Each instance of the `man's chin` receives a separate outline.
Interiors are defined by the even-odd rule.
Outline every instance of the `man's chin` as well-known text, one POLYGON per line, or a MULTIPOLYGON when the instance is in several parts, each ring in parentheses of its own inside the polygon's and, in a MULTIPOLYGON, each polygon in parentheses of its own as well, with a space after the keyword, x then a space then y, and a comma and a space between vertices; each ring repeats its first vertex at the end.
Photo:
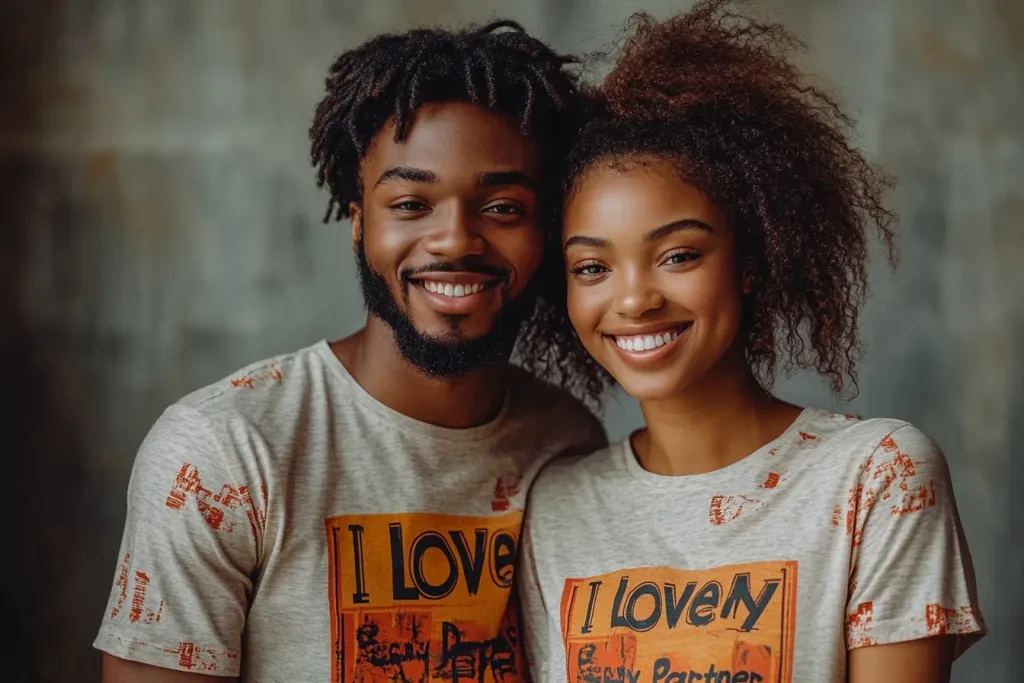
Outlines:
POLYGON ((407 363, 429 377, 440 379, 456 378, 501 363, 506 363, 513 350, 523 319, 521 308, 522 302, 509 302, 492 314, 481 311, 476 315, 443 316, 433 311, 429 314, 417 305, 409 306, 409 299, 405 297, 395 298, 384 277, 370 268, 360 243, 357 258, 360 285, 368 312, 391 328, 399 351, 407 363))
POLYGON ((440 344, 450 344, 455 345, 465 343, 472 343, 494 335, 494 328, 482 329, 477 328, 469 329, 454 329, 434 326, 422 327, 416 326, 416 332, 422 338, 440 344))
POLYGON ((417 333, 393 327, 394 336, 400 352, 406 362, 427 376, 437 379, 454 379, 500 363, 506 362, 514 346, 514 337, 496 332, 473 339, 466 339, 452 335, 450 331, 439 337, 417 333))

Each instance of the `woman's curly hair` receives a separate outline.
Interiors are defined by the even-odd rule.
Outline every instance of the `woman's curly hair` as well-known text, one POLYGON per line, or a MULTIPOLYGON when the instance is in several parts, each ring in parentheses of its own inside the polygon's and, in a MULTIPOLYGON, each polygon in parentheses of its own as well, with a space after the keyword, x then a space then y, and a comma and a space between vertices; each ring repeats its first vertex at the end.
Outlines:
MULTIPOLYGON (((597 94, 595 111, 583 127, 565 165, 563 186, 567 201, 594 165, 669 160, 683 177, 725 210, 736 240, 739 264, 754 275, 754 291, 745 300, 742 331, 746 357, 753 372, 765 386, 771 386, 776 370, 811 368, 830 380, 833 391, 841 394, 848 379, 856 390, 855 364, 859 355, 858 316, 867 291, 868 232, 877 231, 892 263, 896 260, 892 237, 896 216, 882 205, 883 195, 894 181, 872 166, 851 144, 852 121, 830 95, 807 83, 789 59, 794 48, 803 47, 782 25, 758 21, 734 12, 728 0, 706 0, 687 13, 660 22, 643 13, 633 16, 618 60, 597 94)), ((546 286, 565 293, 564 265, 546 272, 546 286)), ((562 327, 570 325, 564 305, 560 317, 547 322, 562 327)), ((561 256, 560 238, 549 241, 548 250, 561 256)))

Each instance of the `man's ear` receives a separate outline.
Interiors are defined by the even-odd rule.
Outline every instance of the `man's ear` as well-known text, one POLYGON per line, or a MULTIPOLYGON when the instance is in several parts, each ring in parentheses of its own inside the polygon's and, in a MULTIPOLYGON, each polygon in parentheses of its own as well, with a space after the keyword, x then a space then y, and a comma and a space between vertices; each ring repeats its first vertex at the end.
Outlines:
POLYGON ((354 250, 362 237, 363 227, 363 219, 360 205, 355 202, 349 203, 349 214, 353 247, 354 250))

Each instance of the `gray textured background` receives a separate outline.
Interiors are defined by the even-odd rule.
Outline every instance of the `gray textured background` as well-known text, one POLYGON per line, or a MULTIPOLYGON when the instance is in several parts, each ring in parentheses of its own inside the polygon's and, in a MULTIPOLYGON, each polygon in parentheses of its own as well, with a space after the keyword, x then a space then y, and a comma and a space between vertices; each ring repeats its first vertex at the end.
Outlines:
MULTIPOLYGON (((16 630, 6 640, 0 678, 11 681, 98 681, 98 656, 89 649, 112 578, 123 518, 125 487, 135 449, 155 417, 172 400, 253 360, 349 332, 363 320, 345 226, 320 226, 325 197, 316 190, 307 161, 306 130, 328 64, 336 54, 375 33, 425 23, 459 23, 509 15, 564 51, 588 50, 606 45, 629 12, 645 9, 661 15, 689 4, 654 0, 520 0, 512 4, 475 0, 261 0, 0 0, 0 417, 6 535, 3 566, 6 622, 16 630)), ((869 350, 854 411, 910 419, 938 439, 948 452, 991 634, 957 664, 955 680, 1016 682, 1024 627, 1024 515, 1014 497, 1024 486, 1024 366, 1024 230, 1024 91, 1024 1, 1012 0, 778 0, 769 6, 811 45, 801 63, 839 93, 860 122, 860 146, 901 178, 893 203, 902 216, 902 267, 896 274, 877 267, 865 329, 869 350)), ((787 399, 838 408, 817 380, 798 376, 778 386, 787 399)), ((620 436, 639 421, 636 407, 623 400, 608 415, 611 436, 620 436)))

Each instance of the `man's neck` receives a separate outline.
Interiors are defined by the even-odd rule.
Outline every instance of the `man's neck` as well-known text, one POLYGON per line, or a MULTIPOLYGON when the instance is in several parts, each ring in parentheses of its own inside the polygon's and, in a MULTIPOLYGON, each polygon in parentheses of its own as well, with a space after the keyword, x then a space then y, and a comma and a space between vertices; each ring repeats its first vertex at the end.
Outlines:
POLYGON ((508 365, 504 362, 452 380, 442 380, 430 378, 418 371, 403 359, 391 332, 384 324, 371 317, 366 326, 351 336, 330 344, 333 352, 349 373, 371 396, 393 410, 423 422, 449 428, 467 428, 484 424, 497 416, 504 402, 508 365))
POLYGON ((641 406, 648 428, 634 437, 633 445, 642 464, 647 470, 666 475, 685 475, 709 472, 737 462, 783 433, 800 413, 801 409, 774 397, 756 382, 741 359, 713 371, 696 386, 689 387, 683 395, 656 402, 644 402, 641 406))

